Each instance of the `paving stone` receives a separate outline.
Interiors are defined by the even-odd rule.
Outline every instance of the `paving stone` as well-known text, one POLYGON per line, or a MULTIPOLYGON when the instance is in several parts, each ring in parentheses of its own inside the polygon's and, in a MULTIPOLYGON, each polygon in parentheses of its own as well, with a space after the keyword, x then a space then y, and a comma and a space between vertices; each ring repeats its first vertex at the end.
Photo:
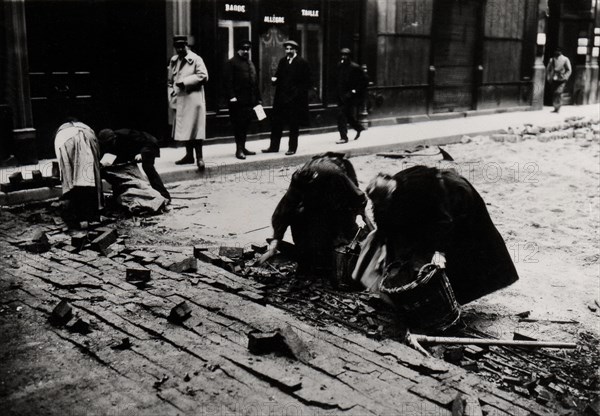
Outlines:
POLYGON ((185 300, 171 309, 169 316, 169 320, 174 323, 181 323, 190 317, 192 311, 190 306, 185 300))
POLYGON ((65 300, 61 300, 54 308, 52 311, 50 319, 52 323, 59 325, 63 325, 67 323, 71 318, 73 316, 72 312, 72 308, 70 304, 65 300))

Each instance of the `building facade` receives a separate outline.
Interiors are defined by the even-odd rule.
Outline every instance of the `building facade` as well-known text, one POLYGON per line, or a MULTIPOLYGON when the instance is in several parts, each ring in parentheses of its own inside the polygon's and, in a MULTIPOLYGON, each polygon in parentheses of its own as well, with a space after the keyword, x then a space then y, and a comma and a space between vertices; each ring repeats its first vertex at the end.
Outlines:
MULTIPOLYGON (((541 107, 543 92, 544 43, 547 51, 558 42, 568 45, 575 32, 578 40, 584 29, 588 40, 585 58, 576 59, 578 75, 572 80, 572 103, 597 102, 597 52, 593 52, 599 35, 595 0, 581 0, 577 19, 586 21, 573 27, 573 13, 566 0, 503 0, 88 0, 66 1, 46 0, 1 0, 0 52, 0 156, 20 152, 19 158, 52 156, 53 132, 65 117, 77 117, 96 129, 128 127, 149 131, 167 145, 170 141, 170 121, 166 93, 166 64, 173 52, 171 41, 174 34, 188 34, 191 48, 204 58, 210 76, 206 87, 208 140, 227 139, 231 134, 222 80, 224 62, 235 53, 235 43, 242 38, 252 41, 251 57, 257 69, 264 104, 268 115, 273 95, 270 79, 283 52, 283 41, 294 38, 300 45, 300 53, 311 64, 313 87, 310 93, 310 129, 335 128, 336 65, 340 47, 351 47, 356 61, 362 64, 370 79, 369 95, 361 115, 368 124, 400 122, 410 119, 444 117, 453 113, 501 111, 541 107)), ((267 133, 270 128, 268 120, 252 125, 252 133, 267 133)))

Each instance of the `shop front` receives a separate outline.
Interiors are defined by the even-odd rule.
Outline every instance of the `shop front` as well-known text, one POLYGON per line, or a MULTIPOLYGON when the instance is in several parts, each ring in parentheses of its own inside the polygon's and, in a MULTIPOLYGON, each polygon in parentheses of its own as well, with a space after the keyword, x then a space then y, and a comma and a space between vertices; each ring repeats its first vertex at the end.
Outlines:
MULTIPOLYGON (((282 1, 268 0, 226 2, 217 0, 194 3, 191 16, 199 16, 199 20, 192 18, 192 34, 196 44, 193 48, 204 58, 209 72, 209 82, 206 88, 208 112, 208 137, 215 139, 231 135, 228 117, 227 103, 223 94, 223 70, 225 62, 236 53, 236 43, 247 38, 252 44, 251 58, 257 69, 263 104, 268 116, 271 109, 275 90, 271 82, 279 61, 284 55, 284 42, 292 38, 300 45, 299 54, 307 60, 310 66, 312 86, 309 96, 311 127, 321 127, 334 124, 334 93, 335 69, 339 48, 343 46, 352 47, 352 38, 358 36, 359 29, 358 0, 332 2, 323 0, 282 1)), ((268 120, 253 124, 251 133, 268 132, 270 128, 268 120)))

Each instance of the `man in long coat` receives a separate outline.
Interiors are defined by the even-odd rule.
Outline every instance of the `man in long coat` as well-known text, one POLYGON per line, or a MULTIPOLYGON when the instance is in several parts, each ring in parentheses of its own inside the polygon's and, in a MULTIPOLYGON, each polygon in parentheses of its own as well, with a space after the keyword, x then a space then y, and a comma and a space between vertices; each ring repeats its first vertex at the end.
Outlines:
POLYGON ((385 272, 392 270, 391 266, 415 259, 427 263, 437 252, 444 254, 446 273, 458 303, 465 304, 518 281, 518 275, 502 237, 492 222, 483 199, 471 184, 454 170, 443 170, 419 165, 401 171, 393 176, 380 174, 368 185, 367 194, 372 201, 373 213, 377 229, 370 234, 364 244, 353 274, 353 278, 372 290, 377 290, 385 272))
POLYGON ((311 74, 308 62, 298 55, 299 44, 292 40, 284 42, 286 56, 280 60, 275 75, 271 80, 276 87, 273 105, 273 110, 271 122, 271 129, 270 145, 268 149, 263 150, 264 153, 278 152, 282 135, 284 124, 289 125, 289 141, 287 155, 293 155, 297 150, 300 125, 308 124, 308 94, 311 84, 311 74))
POLYGON ((224 81, 225 93, 228 100, 229 113, 231 122, 233 126, 236 145, 236 152, 235 154, 238 159, 245 159, 247 155, 255 155, 256 153, 248 150, 245 146, 247 134, 250 123, 255 117, 253 107, 261 103, 261 97, 258 85, 256 69, 253 63, 249 58, 249 54, 251 46, 251 42, 247 40, 242 40, 237 46, 236 54, 226 63, 224 71, 224 81))
POLYGON ((359 138, 364 128, 357 119, 357 115, 358 109, 364 98, 368 82, 366 75, 359 65, 350 59, 351 50, 347 48, 343 48, 339 51, 341 57, 337 67, 337 89, 338 115, 337 124, 340 135, 340 140, 336 143, 341 144, 348 142, 348 123, 356 132, 355 140, 359 138))
POLYGON ((196 149, 196 162, 199 170, 205 169, 202 147, 203 141, 206 137, 206 105, 203 85, 208 81, 208 73, 202 58, 189 49, 186 36, 174 36, 174 47, 177 53, 170 60, 168 68, 168 95, 171 109, 175 110, 173 128, 173 137, 175 141, 186 145, 186 155, 175 164, 194 164, 193 150, 196 149))
POLYGON ((364 226, 364 210, 367 200, 365 194, 359 189, 355 171, 350 161, 339 153, 328 152, 314 157, 294 173, 288 190, 277 206, 272 216, 273 238, 268 251, 260 260, 261 264, 273 255, 289 226, 297 250, 298 274, 311 274, 315 276, 331 277, 335 266, 334 249, 350 242, 357 233, 359 226, 364 226))

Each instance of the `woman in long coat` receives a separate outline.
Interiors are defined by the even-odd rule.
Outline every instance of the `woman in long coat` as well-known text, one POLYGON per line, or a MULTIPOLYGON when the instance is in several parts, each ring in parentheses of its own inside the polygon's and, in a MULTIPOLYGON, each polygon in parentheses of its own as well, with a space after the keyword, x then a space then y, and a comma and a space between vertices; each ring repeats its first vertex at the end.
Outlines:
POLYGON ((446 273, 459 304, 465 304, 518 281, 518 275, 503 239, 491 220, 483 199, 469 182, 452 169, 444 170, 423 166, 413 166, 392 176, 380 174, 368 185, 367 194, 372 202, 373 214, 377 229, 369 235, 362 249, 353 277, 368 288, 377 290, 384 273, 391 266, 404 260, 418 260, 426 262, 437 252, 445 254, 446 273))
POLYGON ((208 73, 202 58, 190 50, 187 45, 187 37, 177 35, 174 39, 174 46, 177 54, 172 57, 169 64, 168 94, 171 108, 175 111, 173 127, 173 137, 176 142, 184 142, 186 146, 186 155, 175 164, 194 164, 193 150, 196 149, 196 162, 199 170, 205 169, 202 147, 203 141, 206 137, 206 105, 203 85, 208 81, 208 73))

